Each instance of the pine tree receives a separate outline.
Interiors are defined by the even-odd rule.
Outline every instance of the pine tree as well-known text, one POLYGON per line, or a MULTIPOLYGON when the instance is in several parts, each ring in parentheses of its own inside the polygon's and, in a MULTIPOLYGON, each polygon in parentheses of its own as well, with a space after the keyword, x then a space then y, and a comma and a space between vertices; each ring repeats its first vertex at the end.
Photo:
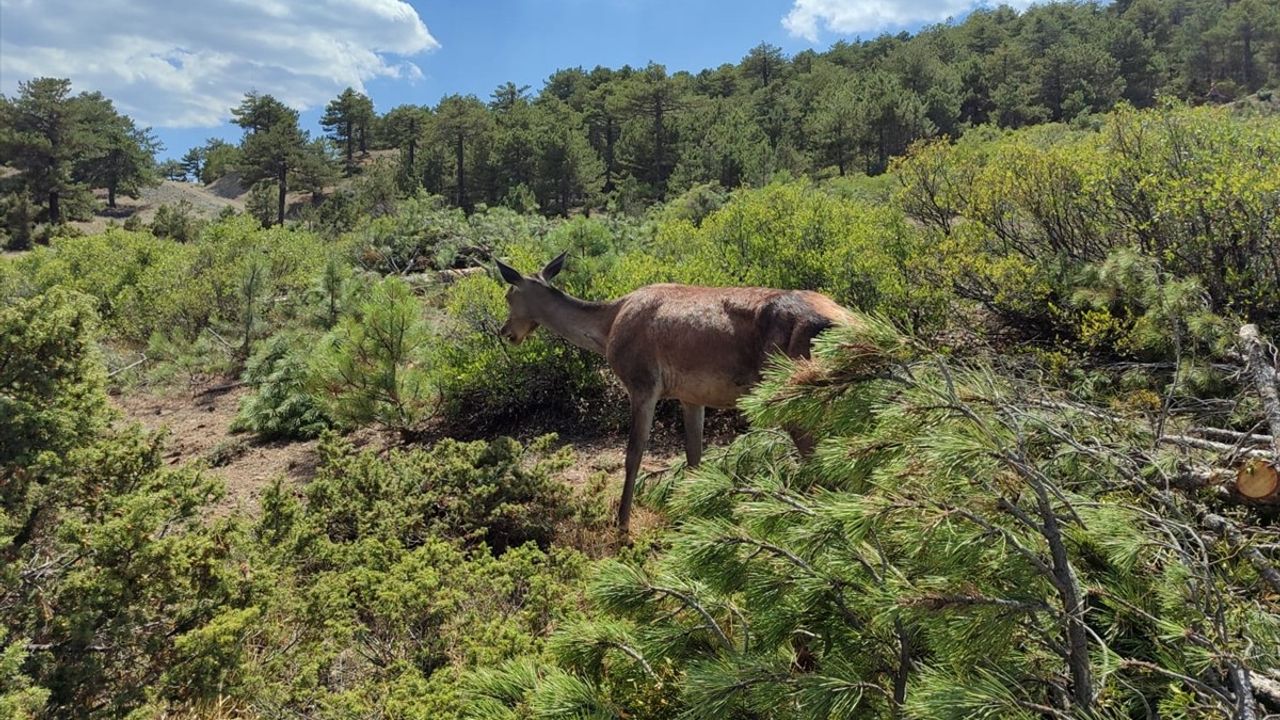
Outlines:
POLYGON ((556 213, 567 218, 571 207, 581 203, 598 187, 602 170, 601 163, 588 143, 582 130, 583 121, 582 116, 565 103, 552 99, 538 101, 534 120, 535 192, 544 211, 554 208, 556 213))
POLYGON ((13 99, 3 98, 0 104, 0 156, 22 173, 22 182, 32 199, 45 207, 48 221, 55 224, 64 220, 63 205, 68 196, 83 192, 83 186, 73 179, 74 162, 89 148, 91 139, 81 121, 80 109, 71 93, 71 82, 65 79, 43 77, 19 83, 17 95, 13 99))
POLYGON ((348 174, 355 170, 354 151, 358 144, 361 152, 367 152, 367 133, 373 118, 373 102, 366 96, 349 87, 327 105, 320 122, 321 126, 330 132, 330 137, 339 145, 344 148, 346 166, 348 174))
POLYGON ((623 91, 623 105, 630 116, 620 136, 620 154, 631 175, 647 185, 658 200, 665 197, 667 179, 678 162, 677 139, 674 134, 675 116, 681 109, 682 101, 677 86, 667 74, 665 67, 657 64, 652 64, 626 81, 623 91))
POLYGON ((234 121, 247 131, 241 146, 242 156, 240 167, 246 183, 252 184, 269 179, 277 185, 276 224, 284 224, 288 186, 291 172, 295 172, 301 161, 307 140, 305 134, 298 128, 298 112, 287 107, 271 96, 249 93, 238 107, 232 110, 234 121))
POLYGON ((401 177, 405 179, 406 191, 411 190, 421 185, 421 177, 418 171, 418 149, 428 131, 432 117, 429 108, 411 105, 401 105, 391 110, 384 116, 382 126, 385 139, 391 146, 399 149, 401 153, 401 177))
POLYGON ((181 158, 180 162, 187 178, 193 182, 200 182, 203 168, 204 170, 207 155, 204 147, 197 146, 189 149, 181 158))
POLYGON ((81 104, 81 114, 89 140, 89 146, 75 164, 74 177, 90 187, 107 189, 108 207, 115 208, 117 193, 137 198, 142 187, 159 183, 153 156, 162 147, 149 128, 137 128, 132 119, 117 113, 111 102, 97 93, 81 95, 76 101, 81 104))
POLYGON ((473 190, 468 180, 468 169, 477 169, 476 151, 483 145, 482 141, 491 131, 491 124, 483 103, 473 96, 451 95, 441 100, 435 111, 435 121, 436 138, 440 151, 452 160, 454 180, 453 198, 456 205, 469 212, 474 207, 473 190))
POLYGON ((533 717, 850 718, 1094 717, 1157 714, 1161 717, 1257 717, 1249 675, 1280 663, 1280 619, 1266 583, 1195 497, 1170 491, 1186 458, 1154 451, 1149 424, 1060 398, 985 360, 938 357, 883 321, 863 317, 818 338, 814 359, 780 362, 742 405, 757 429, 693 472, 648 487, 643 494, 666 509, 673 526, 649 557, 604 562, 590 591, 599 617, 563 628, 550 643, 556 665, 531 674, 522 662, 471 675, 468 682, 474 717, 507 717, 515 708, 533 717), (820 438, 812 457, 799 457, 780 425, 820 438))

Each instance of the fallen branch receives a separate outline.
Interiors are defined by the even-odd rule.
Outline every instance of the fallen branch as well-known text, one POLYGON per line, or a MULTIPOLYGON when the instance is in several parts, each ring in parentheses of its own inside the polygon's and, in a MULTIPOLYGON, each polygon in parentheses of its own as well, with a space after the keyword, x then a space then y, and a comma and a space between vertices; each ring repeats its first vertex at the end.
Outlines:
POLYGON ((109 378, 113 377, 118 374, 126 371, 147 361, 149 359, 144 353, 141 358, 135 362, 129 365, 110 372, 107 376, 109 378))
POLYGON ((1159 438, 1159 443, 1219 452, 1226 454, 1228 458, 1240 457, 1257 458, 1270 458, 1275 456, 1270 449, 1243 448, 1233 444, 1229 444, 1185 435, 1164 435, 1159 438))
POLYGON ((1246 433, 1225 429, 1198 426, 1186 429, 1188 434, 1235 444, 1259 446, 1257 445, 1268 446, 1272 444, 1273 438, 1269 435, 1253 433, 1246 433))
POLYGON ((1280 682, 1256 672, 1251 672, 1249 678, 1255 698, 1259 700, 1270 710, 1274 712, 1280 712, 1280 682))
POLYGON ((209 395, 220 394, 225 393, 238 388, 250 385, 250 383, 243 381, 238 381, 222 385, 207 388, 199 392, 195 393, 193 397, 201 397, 209 395))
POLYGON ((1275 593, 1280 593, 1280 573, 1258 549, 1247 543, 1242 533, 1236 527, 1223 517, 1213 513, 1205 513, 1201 519, 1202 525, 1222 537, 1232 549, 1241 553, 1250 563, 1258 574, 1271 588, 1275 593))
POLYGON ((1262 403, 1264 414, 1272 436, 1272 449, 1275 456, 1280 458, 1280 393, 1276 386, 1276 372, 1267 352, 1269 344, 1260 335, 1256 325, 1246 324, 1240 328, 1238 336, 1247 360, 1247 368, 1253 379, 1256 390, 1262 403))
POLYGON ((205 327, 206 330, 217 340, 223 345, 226 350, 234 356, 237 351, 238 350, 229 343, 219 334, 210 327, 205 327))

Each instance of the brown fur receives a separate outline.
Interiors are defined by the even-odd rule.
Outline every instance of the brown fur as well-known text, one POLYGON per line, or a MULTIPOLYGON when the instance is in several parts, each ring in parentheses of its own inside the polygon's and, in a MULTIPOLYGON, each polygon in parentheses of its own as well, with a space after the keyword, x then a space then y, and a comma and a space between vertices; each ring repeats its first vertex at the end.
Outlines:
MULTIPOLYGON (((655 403, 662 398, 675 398, 685 405, 687 460, 693 467, 701 458, 703 407, 729 408, 759 380, 768 357, 778 353, 794 358, 808 358, 812 339, 825 329, 848 320, 849 313, 825 296, 815 292, 751 288, 714 288, 667 284, 646 286, 612 302, 592 303, 572 298, 547 284, 563 264, 563 255, 534 277, 524 277, 499 263, 503 276, 512 286, 507 297, 510 314, 501 334, 516 344, 540 325, 584 348, 603 354, 631 397, 632 421, 619 523, 625 532, 634 482, 647 443, 655 403)), ((810 444, 805 438, 796 439, 803 450, 810 444)))
POLYGON ((661 398, 673 398, 687 403, 720 408, 734 407, 737 400, 759 381, 767 357, 777 352, 792 357, 808 357, 812 337, 844 318, 844 311, 823 295, 805 291, 787 291, 758 288, 711 288, 674 285, 656 285, 642 288, 620 299, 617 315, 609 330, 605 357, 629 391, 652 389, 661 398))

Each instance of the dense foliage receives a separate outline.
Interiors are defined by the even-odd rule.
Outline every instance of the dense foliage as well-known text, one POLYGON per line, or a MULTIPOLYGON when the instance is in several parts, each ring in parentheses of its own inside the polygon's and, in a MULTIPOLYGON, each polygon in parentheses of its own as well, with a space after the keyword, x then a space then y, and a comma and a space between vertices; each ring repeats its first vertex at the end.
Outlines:
POLYGON ((1191 718, 1232 715, 1238 667, 1261 672, 1280 662, 1280 621, 1261 575, 1226 542, 1206 545, 1194 529, 1203 510, 1164 489, 1182 460, 1174 454, 1149 453, 1149 427, 1138 417, 1105 416, 1051 398, 982 359, 953 361, 932 355, 883 321, 864 319, 819 341, 816 361, 784 364, 743 405, 759 428, 671 489, 663 502, 675 529, 663 537, 669 548, 643 562, 605 562, 598 570, 590 593, 603 617, 562 631, 551 643, 558 667, 532 674, 520 663, 476 673, 470 680, 477 717, 898 717, 937 718, 1078 716, 1191 718), (765 429, 788 422, 823 435, 814 457, 801 461, 784 435, 765 429), (683 678, 675 705, 659 714, 638 700, 660 694, 672 675, 683 678), (648 691, 619 693, 628 682, 642 684, 648 691))
POLYGON ((92 349, 92 307, 84 297, 55 289, 3 309, 0 367, 6 367, 5 398, 48 370, 48 380, 34 388, 48 404, 27 406, 25 394, 5 407, 2 535, 3 674, 0 678, 0 705, 17 717, 147 717, 177 712, 354 717, 375 707, 380 714, 446 718, 462 709, 453 678, 466 667, 537 651, 552 624, 578 613, 576 582, 584 569, 581 555, 549 545, 561 523, 597 523, 604 515, 590 498, 575 500, 553 474, 572 461, 570 451, 550 452, 551 437, 525 448, 512 441, 449 443, 383 458, 331 438, 322 443, 320 468, 302 496, 279 481, 264 495, 259 517, 206 517, 221 482, 194 467, 171 469, 162 458, 164 437, 147 437, 130 428, 108 430, 100 361, 92 349))
POLYGON ((56 224, 68 217, 84 215, 89 208, 88 189, 105 188, 109 207, 115 208, 117 193, 136 197, 140 187, 157 181, 152 159, 158 145, 148 129, 137 128, 131 118, 118 114, 111 100, 94 91, 71 95, 71 83, 66 79, 38 78, 19 84, 17 95, 11 99, 0 95, 0 164, 19 171, 14 177, 3 177, 6 204, 26 216, 15 217, 12 209, 4 226, 11 237, 6 244, 22 249, 29 245, 28 224, 36 219, 34 212, 18 208, 34 202, 48 222, 56 224))

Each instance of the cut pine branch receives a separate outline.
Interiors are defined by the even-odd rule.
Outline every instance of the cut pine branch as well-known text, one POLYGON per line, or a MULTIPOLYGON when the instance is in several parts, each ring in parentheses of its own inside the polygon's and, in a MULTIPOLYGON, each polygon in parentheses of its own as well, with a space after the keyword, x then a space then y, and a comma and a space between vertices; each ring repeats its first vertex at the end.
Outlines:
POLYGON ((1264 458, 1276 457, 1270 449, 1245 448, 1235 444, 1231 444, 1185 435, 1164 435, 1159 438, 1160 443, 1223 453, 1229 457, 1264 458))
POLYGON ((1244 446, 1256 447, 1260 446, 1267 447, 1272 445, 1273 439, 1270 435, 1255 433, 1247 433, 1226 429, 1198 426, 1189 428, 1186 432, 1191 435, 1212 440, 1244 446))
POLYGON ((1247 369, 1262 405, 1263 414, 1270 431, 1270 445, 1271 455, 1270 459, 1255 457, 1241 465, 1237 470, 1236 489, 1239 494, 1256 501, 1280 500, 1280 391, 1277 387, 1277 375, 1274 362, 1275 348, 1259 334, 1256 325, 1246 324, 1239 329, 1238 338, 1247 362, 1247 369))
POLYGON ((1238 337, 1246 358, 1248 371, 1262 404, 1264 416, 1268 424, 1272 438, 1271 449, 1276 457, 1280 457, 1280 392, 1277 388, 1277 375, 1272 358, 1275 350, 1259 333, 1256 325, 1246 324, 1238 331, 1238 337))

